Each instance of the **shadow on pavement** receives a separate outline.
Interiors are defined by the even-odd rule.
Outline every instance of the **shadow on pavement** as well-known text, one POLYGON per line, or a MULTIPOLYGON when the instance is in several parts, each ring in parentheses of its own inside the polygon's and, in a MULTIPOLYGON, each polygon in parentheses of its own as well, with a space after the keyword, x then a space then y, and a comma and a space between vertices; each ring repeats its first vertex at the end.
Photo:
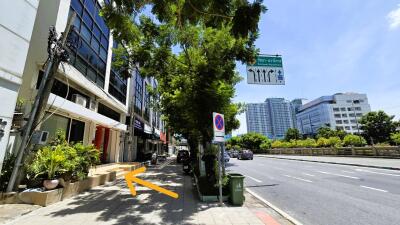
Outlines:
POLYGON ((66 206, 52 211, 46 216, 57 217, 62 217, 77 214, 75 218, 82 218, 78 221, 82 223, 86 221, 97 222, 105 222, 109 224, 182 224, 182 222, 192 220, 191 216, 197 212, 210 208, 209 204, 200 204, 193 190, 191 178, 182 174, 180 165, 170 165, 165 167, 162 171, 149 169, 143 179, 160 185, 167 189, 179 193, 179 198, 175 199, 152 190, 135 185, 137 192, 137 196, 132 196, 129 191, 124 180, 120 179, 114 184, 108 184, 96 189, 91 190, 82 195, 69 199, 66 206))

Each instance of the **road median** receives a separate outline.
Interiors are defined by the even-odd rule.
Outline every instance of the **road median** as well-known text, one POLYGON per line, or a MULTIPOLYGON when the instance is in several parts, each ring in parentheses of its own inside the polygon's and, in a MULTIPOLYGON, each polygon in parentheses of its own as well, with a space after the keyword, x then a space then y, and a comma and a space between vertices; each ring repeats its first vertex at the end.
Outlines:
POLYGON ((309 162, 333 164, 352 166, 364 167, 381 169, 396 170, 400 170, 400 159, 396 159, 374 158, 360 158, 350 157, 318 156, 297 156, 275 155, 263 155, 259 154, 256 156, 262 157, 278 159, 287 160, 291 160, 309 162))

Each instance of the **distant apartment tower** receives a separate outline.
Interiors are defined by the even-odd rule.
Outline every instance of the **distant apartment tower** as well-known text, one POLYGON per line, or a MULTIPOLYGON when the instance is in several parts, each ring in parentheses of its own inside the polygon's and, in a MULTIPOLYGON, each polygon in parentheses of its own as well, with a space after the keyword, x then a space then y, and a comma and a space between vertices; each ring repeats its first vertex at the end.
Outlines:
POLYGON ((282 139, 289 128, 293 128, 295 124, 294 122, 293 111, 291 103, 283 98, 267 98, 264 103, 251 103, 247 105, 246 114, 247 132, 253 132, 260 133, 272 139, 282 139))
POLYGON ((302 134, 310 135, 315 134, 320 127, 329 127, 333 129, 343 130, 349 133, 360 133, 360 128, 358 121, 363 115, 371 111, 367 96, 366 94, 352 93, 338 93, 331 96, 322 96, 302 106, 296 115, 297 123, 298 128, 302 134))

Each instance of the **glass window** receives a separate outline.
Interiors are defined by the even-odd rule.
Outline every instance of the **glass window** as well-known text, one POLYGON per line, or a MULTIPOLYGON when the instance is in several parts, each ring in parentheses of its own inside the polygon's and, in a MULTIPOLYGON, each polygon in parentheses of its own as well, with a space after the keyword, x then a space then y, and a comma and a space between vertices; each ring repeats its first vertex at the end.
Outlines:
POLYGON ((347 114, 342 114, 342 117, 347 117, 347 114))
POLYGON ((86 25, 82 25, 81 28, 81 36, 89 43, 90 43, 91 35, 91 33, 89 29, 86 25))
POLYGON ((358 117, 362 117, 364 115, 361 113, 357 113, 356 116, 358 117))
POLYGON ((82 15, 82 11, 83 7, 81 2, 78 0, 71 0, 71 5, 74 9, 75 11, 78 15, 82 15))
POLYGON ((98 26, 96 25, 94 25, 93 28, 93 33, 95 37, 99 40, 100 40, 101 36, 101 32, 98 26))
POLYGON ((82 17, 85 24, 90 28, 92 28, 93 22, 93 20, 90 16, 85 10, 82 17))
POLYGON ((98 41, 94 38, 92 38, 91 45, 92 47, 95 51, 97 54, 99 52, 99 48, 100 46, 98 41))
POLYGON ((354 117, 356 115, 354 113, 350 113, 349 115, 350 117, 354 117))
POLYGON ((345 126, 345 130, 350 130, 350 126, 345 126))
POLYGON ((338 110, 339 112, 339 108, 333 108, 333 111, 337 112, 338 110))
POLYGON ((96 7, 95 6, 95 2, 94 4, 93 0, 85 0, 85 6, 87 10, 90 14, 94 14, 95 12, 96 7))
POLYGON ((334 114, 334 117, 337 118, 341 118, 341 114, 334 114))
POLYGON ((76 58, 75 65, 76 69, 78 69, 81 73, 86 74, 86 65, 87 65, 85 61, 80 57, 79 56, 76 58))
POLYGON ((105 61, 107 61, 107 52, 102 46, 100 49, 100 57, 105 61))
POLYGON ((346 109, 347 108, 343 107, 339 109, 341 109, 341 111, 346 111, 346 109))
POLYGON ((103 35, 101 37, 101 43, 104 48, 108 48, 108 42, 109 44, 108 38, 103 35))
POLYGON ((106 26, 104 20, 98 15, 100 6, 97 4, 97 0, 72 0, 71 3, 70 12, 76 11, 78 15, 75 19, 74 24, 77 27, 76 32, 72 32, 71 35, 77 36, 79 43, 78 49, 70 49, 73 55, 76 51, 82 58, 70 61, 70 63, 76 67, 81 73, 102 87, 104 87, 104 79, 106 71, 106 63, 108 51, 108 42, 109 30, 106 26), (90 66, 90 70, 86 69, 90 66))
MULTIPOLYGON (((54 114, 53 115, 43 122, 42 127, 41 125, 41 130, 50 132, 49 133, 49 140, 53 139, 55 136, 57 131, 60 130, 64 132, 65 132, 66 136, 68 134, 69 120, 67 117, 65 117, 54 114)), ((46 118, 51 114, 47 113, 46 113, 46 118)))
POLYGON ((96 81, 96 77, 97 77, 95 72, 92 68, 88 67, 87 72, 87 77, 93 81, 95 82, 96 81))

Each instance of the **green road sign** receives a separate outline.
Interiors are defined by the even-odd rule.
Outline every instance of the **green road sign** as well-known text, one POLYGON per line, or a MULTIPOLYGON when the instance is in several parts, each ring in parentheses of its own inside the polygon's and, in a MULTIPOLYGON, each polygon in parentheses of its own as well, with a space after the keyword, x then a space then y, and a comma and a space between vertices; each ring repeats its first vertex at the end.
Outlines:
POLYGON ((257 56, 256 61, 257 62, 253 65, 250 66, 258 66, 275 67, 282 67, 282 60, 281 56, 257 56))

